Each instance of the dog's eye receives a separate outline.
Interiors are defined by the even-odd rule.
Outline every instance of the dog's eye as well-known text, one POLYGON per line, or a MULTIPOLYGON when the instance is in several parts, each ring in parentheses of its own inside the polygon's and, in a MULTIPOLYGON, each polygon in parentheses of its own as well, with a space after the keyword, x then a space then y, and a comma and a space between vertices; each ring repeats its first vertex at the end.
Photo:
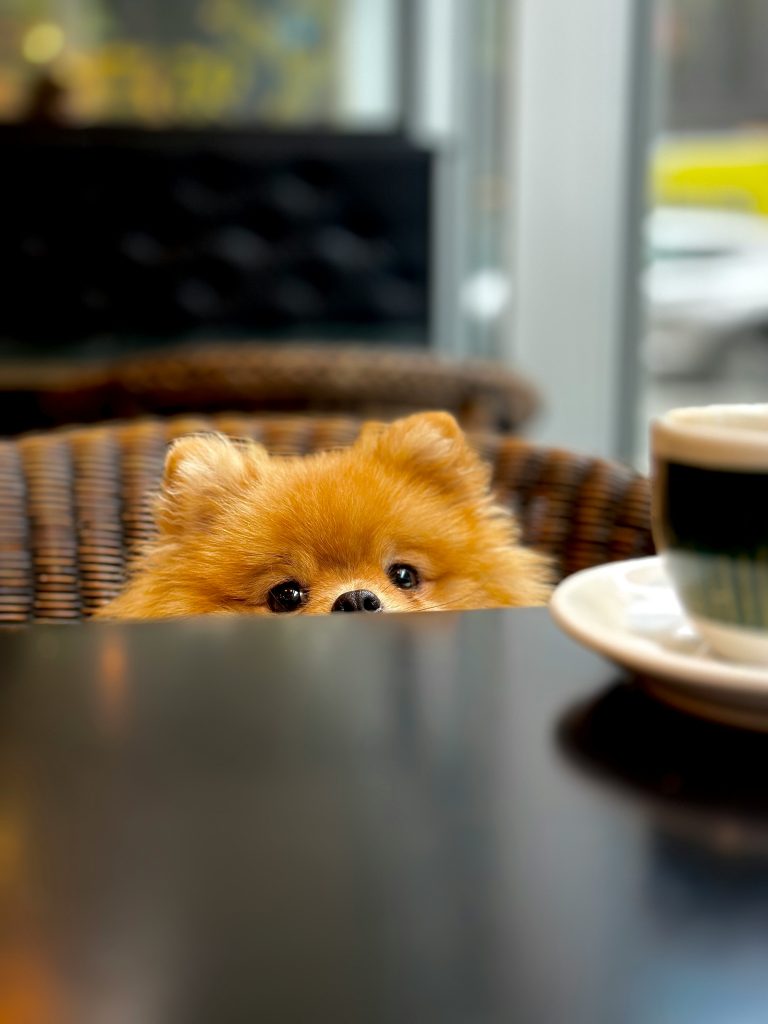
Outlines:
POLYGON ((420 581, 418 573, 414 567, 404 564, 395 564, 390 567, 388 571, 389 577, 393 584, 401 589, 412 589, 418 586, 420 581))
POLYGON ((288 580, 277 585, 270 590, 267 597, 267 602, 270 610, 277 613, 282 612, 290 612, 299 608, 306 599, 306 592, 297 580, 288 580))

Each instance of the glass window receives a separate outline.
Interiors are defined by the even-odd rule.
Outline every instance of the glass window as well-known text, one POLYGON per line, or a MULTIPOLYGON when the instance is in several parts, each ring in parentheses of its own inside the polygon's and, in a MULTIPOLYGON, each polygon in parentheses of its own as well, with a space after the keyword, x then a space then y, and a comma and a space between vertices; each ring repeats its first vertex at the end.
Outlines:
POLYGON ((647 381, 637 441, 640 465, 647 464, 647 419, 674 406, 718 402, 768 401, 768 76, 768 7, 763 0, 658 0, 656 34, 656 136, 651 169, 652 208, 646 224, 648 261, 644 281, 648 326, 643 352, 647 381))
POLYGON ((151 126, 260 123, 307 126, 363 123, 367 126, 390 127, 397 116, 395 51, 397 0, 162 0, 5 0, 0 15, 0 120, 84 124, 117 123, 151 126), (360 89, 361 60, 365 65, 365 87, 360 89))

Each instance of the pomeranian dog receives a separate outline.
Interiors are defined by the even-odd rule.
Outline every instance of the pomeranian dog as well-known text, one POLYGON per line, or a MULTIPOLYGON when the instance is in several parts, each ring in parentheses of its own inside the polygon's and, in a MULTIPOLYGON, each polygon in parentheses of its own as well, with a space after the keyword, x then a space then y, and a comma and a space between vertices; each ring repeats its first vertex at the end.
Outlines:
POLYGON ((452 415, 432 412, 413 415, 388 425, 368 423, 352 447, 304 456, 271 456, 259 443, 234 441, 218 434, 183 436, 171 445, 154 511, 159 533, 136 563, 125 590, 96 614, 98 618, 149 619, 217 613, 274 614, 278 613, 391 612, 489 608, 543 604, 551 591, 549 564, 544 556, 519 544, 519 530, 512 515, 492 500, 489 467, 473 452, 452 415))

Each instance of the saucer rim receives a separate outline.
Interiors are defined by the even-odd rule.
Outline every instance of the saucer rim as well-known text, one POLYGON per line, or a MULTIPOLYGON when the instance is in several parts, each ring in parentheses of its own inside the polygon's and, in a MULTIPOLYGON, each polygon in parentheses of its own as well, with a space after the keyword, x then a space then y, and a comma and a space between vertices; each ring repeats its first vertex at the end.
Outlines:
POLYGON ((619 631, 596 622, 596 616, 579 609, 578 597, 597 586, 605 586, 644 565, 655 567, 667 588, 671 589, 660 555, 608 563, 582 570, 561 581, 550 598, 549 611, 556 623, 576 641, 623 667, 652 678, 712 691, 761 695, 768 698, 768 666, 748 665, 727 660, 706 652, 689 653, 671 652, 660 647, 647 637, 637 635, 625 623, 619 631))

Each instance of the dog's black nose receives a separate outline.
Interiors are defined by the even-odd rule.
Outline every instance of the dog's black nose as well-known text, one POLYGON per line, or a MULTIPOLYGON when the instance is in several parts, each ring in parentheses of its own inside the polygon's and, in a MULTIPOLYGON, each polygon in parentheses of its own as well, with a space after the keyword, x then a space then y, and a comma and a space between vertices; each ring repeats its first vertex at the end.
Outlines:
POLYGON ((356 590, 340 595, 334 603, 331 610, 333 612, 378 612, 382 610, 380 600, 375 594, 368 590, 356 590))

